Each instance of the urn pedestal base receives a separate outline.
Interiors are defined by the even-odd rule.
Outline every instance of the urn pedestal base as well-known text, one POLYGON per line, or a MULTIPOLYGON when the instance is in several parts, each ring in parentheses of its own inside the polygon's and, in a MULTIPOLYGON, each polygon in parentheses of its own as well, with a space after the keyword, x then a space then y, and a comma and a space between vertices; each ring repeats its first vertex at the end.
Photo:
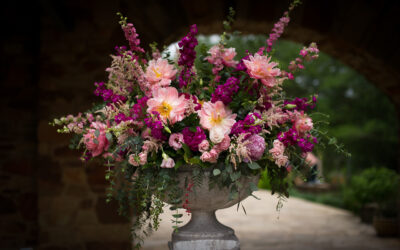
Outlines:
POLYGON ((240 244, 238 239, 235 235, 233 229, 223 225, 216 219, 215 210, 212 211, 192 211, 191 219, 188 224, 178 229, 178 231, 172 234, 172 241, 168 243, 170 250, 240 250, 240 244))

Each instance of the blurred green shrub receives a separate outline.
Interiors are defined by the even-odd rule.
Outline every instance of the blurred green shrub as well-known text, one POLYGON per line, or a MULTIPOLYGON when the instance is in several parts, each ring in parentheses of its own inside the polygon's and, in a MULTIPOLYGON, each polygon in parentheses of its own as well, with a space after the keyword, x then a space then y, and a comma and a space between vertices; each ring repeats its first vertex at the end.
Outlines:
POLYGON ((354 175, 351 179, 350 183, 343 190, 344 201, 346 206, 347 207, 356 212, 360 212, 361 208, 368 203, 378 203, 381 214, 388 216, 395 216, 397 209, 396 202, 400 178, 398 174, 394 171, 383 167, 379 168, 369 168, 363 171, 358 175, 354 175))

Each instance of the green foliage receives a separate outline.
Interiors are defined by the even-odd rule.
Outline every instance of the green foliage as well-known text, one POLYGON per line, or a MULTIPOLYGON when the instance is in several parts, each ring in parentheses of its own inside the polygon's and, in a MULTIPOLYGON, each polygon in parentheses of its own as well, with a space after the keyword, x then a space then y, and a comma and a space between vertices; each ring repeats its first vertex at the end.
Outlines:
POLYGON ((361 174, 353 176, 349 186, 345 187, 344 192, 344 199, 346 205, 356 211, 360 210, 362 206, 368 203, 375 202, 379 204, 381 211, 386 214, 393 215, 397 209, 396 204, 397 195, 399 187, 400 176, 395 171, 385 168, 369 168, 364 170, 361 174))

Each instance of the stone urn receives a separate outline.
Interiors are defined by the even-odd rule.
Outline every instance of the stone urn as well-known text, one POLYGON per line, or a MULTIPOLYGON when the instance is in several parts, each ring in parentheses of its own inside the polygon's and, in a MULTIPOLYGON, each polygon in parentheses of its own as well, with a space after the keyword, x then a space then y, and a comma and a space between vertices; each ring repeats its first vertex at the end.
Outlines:
MULTIPOLYGON (((172 241, 168 243, 170 250, 240 250, 240 245, 239 241, 235 234, 233 229, 222 224, 218 221, 215 214, 216 210, 231 207, 249 196, 249 186, 252 181, 257 185, 259 178, 258 176, 247 177, 243 175, 239 180, 243 188, 239 192, 239 197, 233 200, 229 200, 229 188, 226 187, 221 189, 217 186, 209 190, 210 172, 206 172, 203 179, 201 186, 197 186, 188 196, 191 217, 190 221, 172 234, 172 241)), ((192 176, 192 171, 186 168, 182 168, 178 174, 180 184, 184 189, 184 180, 192 176)))

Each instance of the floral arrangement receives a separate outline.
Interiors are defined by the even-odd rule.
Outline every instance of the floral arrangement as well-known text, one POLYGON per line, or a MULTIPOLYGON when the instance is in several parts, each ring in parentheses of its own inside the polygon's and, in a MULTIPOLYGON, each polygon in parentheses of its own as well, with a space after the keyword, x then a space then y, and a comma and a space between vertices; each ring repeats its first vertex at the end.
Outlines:
MULTIPOLYGON (((288 186, 287 176, 290 170, 304 167, 305 156, 327 135, 317 129, 310 113, 316 105, 317 95, 306 98, 287 98, 283 89, 285 82, 293 78, 296 71, 304 68, 304 63, 316 59, 319 51, 315 43, 303 48, 287 69, 282 69, 273 56, 272 46, 281 35, 289 21, 289 12, 300 2, 295 0, 274 27, 266 42, 266 47, 262 47, 254 54, 248 53, 244 58, 236 58, 235 48, 226 47, 232 35, 230 31, 234 14, 233 9, 224 24, 225 30, 218 45, 210 47, 198 43, 196 36, 198 32, 196 25, 192 25, 188 34, 179 41, 179 54, 174 62, 167 54, 162 54, 153 43, 151 53, 146 53, 141 46, 135 27, 122 14, 120 23, 129 46, 116 47, 110 67, 106 69, 108 76, 107 82, 96 82, 94 94, 104 100, 87 112, 55 119, 53 124, 62 126, 59 132, 76 134, 71 144, 72 148, 83 149, 82 161, 99 158, 107 168, 106 179, 111 180, 107 198, 118 200, 121 206, 120 213, 128 216, 132 209, 137 216, 134 227, 144 229, 134 233, 139 246, 144 234, 149 230, 157 229, 163 206, 162 200, 168 198, 174 210, 183 205, 190 213, 190 205, 185 197, 200 183, 205 172, 209 172, 212 181, 215 185, 230 187, 230 200, 238 196, 240 187, 237 181, 242 176, 259 175, 266 169, 271 180, 272 190, 282 197, 288 196, 288 186), (182 166, 193 168, 193 177, 186 181, 186 189, 179 187, 176 174, 182 166)), ((173 218, 177 228, 181 215, 177 211, 173 218)), ((256 189, 256 185, 250 185, 250 192, 256 189)))

